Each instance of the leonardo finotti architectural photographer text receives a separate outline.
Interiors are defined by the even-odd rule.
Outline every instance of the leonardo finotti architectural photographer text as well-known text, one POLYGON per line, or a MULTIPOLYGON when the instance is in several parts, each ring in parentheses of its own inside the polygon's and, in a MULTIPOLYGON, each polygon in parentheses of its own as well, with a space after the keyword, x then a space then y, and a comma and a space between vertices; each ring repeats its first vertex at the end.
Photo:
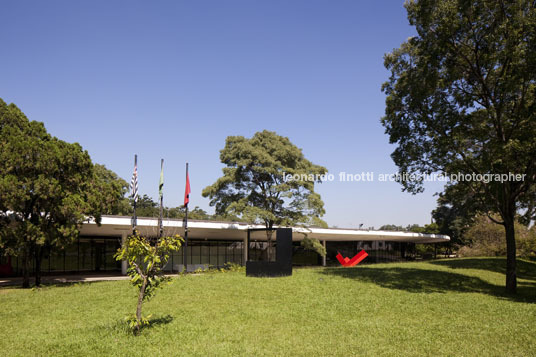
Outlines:
POLYGON ((322 175, 316 174, 288 174, 284 173, 283 178, 285 182, 293 181, 332 182, 336 180, 340 182, 372 182, 376 181, 383 182, 398 182, 405 181, 428 182, 444 182, 448 181, 461 182, 468 182, 472 181, 488 183, 493 182, 517 182, 525 180, 526 174, 517 174, 513 173, 503 174, 497 174, 487 173, 483 174, 471 173, 459 173, 447 175, 448 174, 426 174, 404 173, 383 173, 375 174, 374 172, 368 171, 369 172, 352 173, 340 172, 336 175, 328 173, 322 175))

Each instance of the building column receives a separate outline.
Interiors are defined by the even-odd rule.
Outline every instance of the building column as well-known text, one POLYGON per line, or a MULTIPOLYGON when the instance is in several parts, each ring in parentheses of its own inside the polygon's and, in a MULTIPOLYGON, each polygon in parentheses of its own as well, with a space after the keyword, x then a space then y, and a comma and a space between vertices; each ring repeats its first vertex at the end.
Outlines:
POLYGON ((248 259, 248 240, 247 235, 243 240, 243 265, 245 266, 248 259))
MULTIPOLYGON (((325 254, 322 258, 322 266, 324 266, 325 268, 326 264, 326 256, 325 254)), ((326 240, 323 240, 322 243, 325 250, 326 248, 326 240)), ((327 250, 326 253, 327 255, 327 250)))
MULTIPOLYGON (((128 262, 126 260, 122 260, 121 263, 121 271, 122 275, 127 275, 128 262)), ((127 231, 123 231, 125 232, 122 232, 122 236, 121 243, 123 247, 126 243, 126 241, 128 236, 128 232, 127 231)))

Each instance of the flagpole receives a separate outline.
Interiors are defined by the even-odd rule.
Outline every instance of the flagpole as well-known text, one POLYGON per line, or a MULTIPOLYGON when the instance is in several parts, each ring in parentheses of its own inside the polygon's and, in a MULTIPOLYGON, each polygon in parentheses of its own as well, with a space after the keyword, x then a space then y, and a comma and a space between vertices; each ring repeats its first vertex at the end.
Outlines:
MULTIPOLYGON (((187 257, 188 235, 188 205, 189 199, 188 202, 185 202, 185 210, 184 231, 184 246, 183 255, 184 271, 182 272, 187 272, 187 257)), ((186 185, 189 185, 188 168, 188 163, 186 163, 186 185)), ((185 199, 186 201, 186 196, 185 199)))
MULTIPOLYGON (((137 186, 136 188, 132 187, 133 201, 134 199, 133 205, 133 209, 132 226, 133 234, 137 233, 136 232, 137 223, 136 208, 136 204, 137 198, 135 194, 135 190, 137 190, 137 186)), ((137 153, 136 155, 135 153, 134 162, 135 168, 134 170, 137 176, 137 153)), ((136 178, 136 182, 134 182, 134 175, 132 185, 138 186, 137 185, 137 177, 136 178)))
POLYGON ((163 169, 164 159, 161 159, 161 173, 159 185, 160 206, 159 213, 159 219, 158 223, 159 227, 159 237, 160 239, 163 235, 163 169))

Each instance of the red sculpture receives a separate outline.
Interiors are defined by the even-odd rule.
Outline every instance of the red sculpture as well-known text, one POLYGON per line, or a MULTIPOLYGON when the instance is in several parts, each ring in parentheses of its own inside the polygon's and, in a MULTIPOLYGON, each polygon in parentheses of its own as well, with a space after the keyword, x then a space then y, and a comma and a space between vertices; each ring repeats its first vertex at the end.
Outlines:
POLYGON ((336 257, 337 259, 341 264, 342 265, 346 267, 350 267, 354 266, 358 264, 369 255, 363 250, 362 250, 351 259, 347 257, 343 258, 339 251, 336 257))

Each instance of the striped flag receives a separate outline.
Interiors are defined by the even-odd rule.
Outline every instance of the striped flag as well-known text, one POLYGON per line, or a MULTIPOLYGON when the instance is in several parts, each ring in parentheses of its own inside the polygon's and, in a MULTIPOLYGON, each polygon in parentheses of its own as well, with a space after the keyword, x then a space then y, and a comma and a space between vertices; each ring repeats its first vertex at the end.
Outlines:
POLYGON ((135 204, 137 202, 138 198, 138 179, 137 166, 137 162, 134 167, 134 169, 132 177, 130 187, 131 185, 131 196, 134 200, 135 204))

